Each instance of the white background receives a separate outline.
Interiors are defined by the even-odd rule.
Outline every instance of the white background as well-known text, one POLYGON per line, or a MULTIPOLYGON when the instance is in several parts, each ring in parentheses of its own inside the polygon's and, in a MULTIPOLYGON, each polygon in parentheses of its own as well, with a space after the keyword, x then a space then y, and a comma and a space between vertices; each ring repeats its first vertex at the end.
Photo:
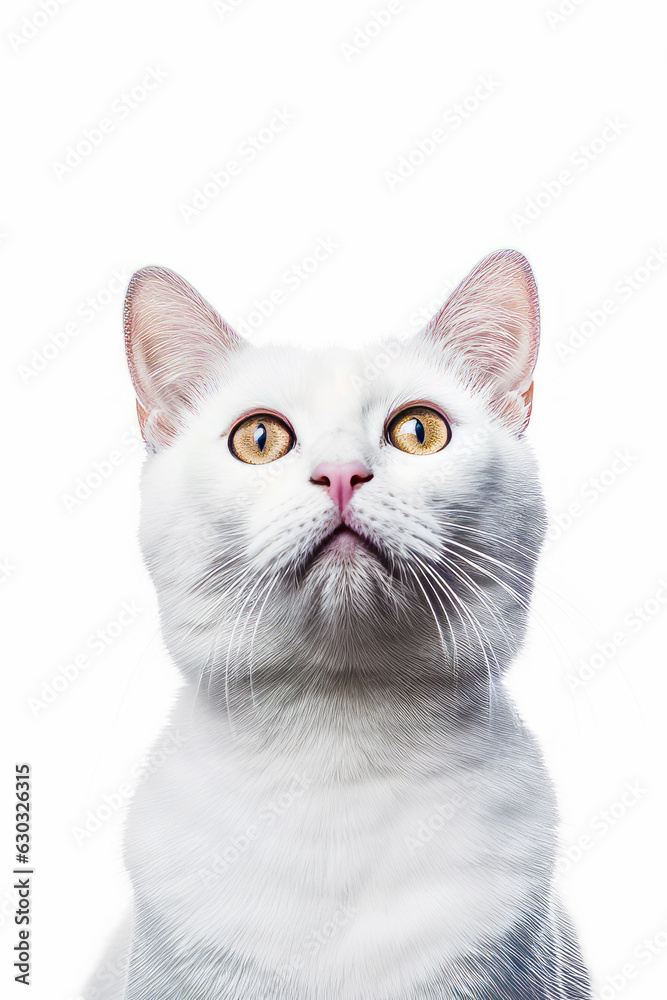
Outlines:
POLYGON ((664 17, 658 3, 590 0, 552 2, 400 0, 383 30, 357 31, 389 3, 237 0, 235 4, 154 0, 43 0, 52 15, 28 0, 6 0, 1 11, 3 176, 1 217, 3 458, 2 609, 9 641, 3 669, 0 888, 0 978, 4 995, 26 995, 12 980, 13 764, 29 760, 34 776, 34 1000, 76 998, 128 900, 120 858, 121 810, 78 844, 75 830, 126 783, 164 717, 177 680, 161 649, 154 596, 136 546, 140 455, 121 335, 121 294, 132 270, 153 262, 183 273, 232 323, 240 323, 277 289, 285 296, 252 337, 352 344, 417 328, 414 313, 434 311, 444 293, 489 251, 512 246, 526 253, 537 275, 543 314, 543 335, 530 436, 540 460, 552 522, 551 542, 541 562, 534 629, 510 682, 525 717, 538 734, 559 790, 563 823, 562 891, 574 915, 601 999, 656 1000, 667 983, 667 897, 665 893, 664 611, 666 603, 664 396, 666 247, 664 17), (284 273, 310 254, 321 237, 340 244, 297 291, 286 286, 284 273), (188 222, 182 207, 232 158, 242 167, 188 222), (294 117, 251 161, 242 144, 270 123, 276 108, 294 117), (100 654, 91 649, 90 635, 113 626, 124 601, 141 609, 100 654), (445 138, 399 183, 390 174, 438 127, 445 138), (67 500, 113 451, 118 464, 77 503, 67 500), (569 680, 615 634, 620 653, 599 654, 585 684, 569 680), (112 126, 89 153, 85 134, 107 118, 112 126), (89 664, 68 682, 62 670, 83 653, 89 664), (154 88, 123 101, 152 69, 154 88), (58 676, 61 689, 50 705, 39 703, 58 676), (562 349, 588 319, 576 350, 562 349), (80 163, 60 169, 71 145, 80 163), (560 190, 554 180, 566 169, 571 181, 560 190))

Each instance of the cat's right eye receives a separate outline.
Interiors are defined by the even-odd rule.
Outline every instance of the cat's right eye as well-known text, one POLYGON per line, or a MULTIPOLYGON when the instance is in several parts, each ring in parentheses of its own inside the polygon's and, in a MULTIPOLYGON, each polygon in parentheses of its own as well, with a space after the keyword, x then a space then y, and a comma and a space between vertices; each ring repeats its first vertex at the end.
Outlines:
POLYGON ((248 464, 258 465, 269 463, 281 458, 289 452, 295 443, 294 433, 285 420, 274 414, 266 412, 257 412, 243 419, 233 427, 229 435, 229 449, 236 458, 248 464))

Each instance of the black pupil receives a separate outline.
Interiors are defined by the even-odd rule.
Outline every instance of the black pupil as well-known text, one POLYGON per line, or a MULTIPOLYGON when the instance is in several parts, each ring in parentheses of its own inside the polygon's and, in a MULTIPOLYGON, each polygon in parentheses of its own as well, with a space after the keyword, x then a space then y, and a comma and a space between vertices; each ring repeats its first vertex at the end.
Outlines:
POLYGON ((254 431, 254 439, 260 451, 264 450, 266 444, 267 434, 265 426, 261 423, 257 425, 254 431))
POLYGON ((424 443, 425 436, 425 432, 423 424, 416 418, 414 418, 414 432, 417 439, 420 444, 424 443))

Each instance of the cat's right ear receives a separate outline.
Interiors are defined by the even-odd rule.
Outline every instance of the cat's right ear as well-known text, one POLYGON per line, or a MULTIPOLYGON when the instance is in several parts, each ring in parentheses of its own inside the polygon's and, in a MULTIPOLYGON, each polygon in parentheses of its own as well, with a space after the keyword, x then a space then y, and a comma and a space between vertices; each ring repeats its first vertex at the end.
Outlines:
POLYGON ((137 398, 137 411, 142 434, 149 448, 155 450, 169 444, 176 436, 183 420, 215 386, 216 374, 226 353, 242 345, 242 339, 186 281, 170 270, 150 265, 136 272, 130 280, 124 304, 124 328, 127 359, 137 398))
POLYGON ((423 338, 438 345, 443 357, 470 390, 484 392, 492 410, 500 420, 520 434, 527 426, 531 413, 533 374, 537 358, 540 326, 537 290, 532 271, 525 257, 516 250, 503 250, 484 258, 458 286, 421 334, 423 338))

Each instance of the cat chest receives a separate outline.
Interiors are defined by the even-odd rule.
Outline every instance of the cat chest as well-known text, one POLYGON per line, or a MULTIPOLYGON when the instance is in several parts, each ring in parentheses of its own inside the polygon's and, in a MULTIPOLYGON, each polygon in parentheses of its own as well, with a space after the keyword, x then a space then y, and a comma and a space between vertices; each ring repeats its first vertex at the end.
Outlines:
MULTIPOLYGON (((530 891, 513 859, 504 856, 501 845, 512 840, 488 826, 488 801, 478 787, 466 787, 459 781, 416 784, 408 790, 386 782, 361 784, 353 788, 320 788, 298 776, 286 785, 266 783, 252 790, 237 788, 209 800, 209 809, 196 808, 197 790, 189 786, 193 809, 188 813, 186 795, 178 814, 155 818, 162 828, 159 873, 153 879, 140 859, 134 869, 149 893, 157 885, 162 898, 156 901, 163 912, 178 911, 180 932, 185 940, 196 939, 207 947, 224 949, 237 942, 246 956, 287 983, 332 981, 344 969, 377 984, 379 969, 387 990, 411 974, 465 952, 484 936, 502 934, 530 891)), ((525 851, 529 854, 529 831, 524 831, 525 851)))

